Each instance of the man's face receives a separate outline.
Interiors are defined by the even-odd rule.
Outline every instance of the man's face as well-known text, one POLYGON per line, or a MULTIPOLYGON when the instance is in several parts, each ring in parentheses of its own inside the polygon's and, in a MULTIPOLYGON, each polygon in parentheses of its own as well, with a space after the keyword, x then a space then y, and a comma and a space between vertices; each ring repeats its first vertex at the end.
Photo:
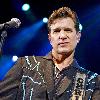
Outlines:
POLYGON ((51 25, 51 30, 49 34, 48 33, 50 42, 51 46, 52 44, 53 51, 60 54, 64 54, 72 52, 75 50, 76 46, 80 39, 81 34, 78 32, 76 32, 75 25, 74 21, 69 17, 65 18, 61 18, 55 19, 51 25))

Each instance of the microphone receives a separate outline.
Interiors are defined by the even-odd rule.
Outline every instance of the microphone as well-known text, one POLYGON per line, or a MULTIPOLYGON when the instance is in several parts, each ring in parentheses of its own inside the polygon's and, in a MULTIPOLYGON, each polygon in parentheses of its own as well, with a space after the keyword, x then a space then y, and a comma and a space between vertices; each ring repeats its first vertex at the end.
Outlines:
POLYGON ((5 29, 14 28, 18 28, 19 27, 21 23, 19 19, 17 18, 12 18, 11 21, 1 24, 0 25, 0 30, 5 29))

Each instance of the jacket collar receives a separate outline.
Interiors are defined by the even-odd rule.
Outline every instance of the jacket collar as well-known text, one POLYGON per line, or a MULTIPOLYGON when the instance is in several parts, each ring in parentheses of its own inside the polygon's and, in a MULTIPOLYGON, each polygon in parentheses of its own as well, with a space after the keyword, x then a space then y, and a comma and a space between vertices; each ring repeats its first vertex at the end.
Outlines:
POLYGON ((51 51, 45 56, 43 56, 43 58, 48 60, 52 60, 52 52, 51 51))

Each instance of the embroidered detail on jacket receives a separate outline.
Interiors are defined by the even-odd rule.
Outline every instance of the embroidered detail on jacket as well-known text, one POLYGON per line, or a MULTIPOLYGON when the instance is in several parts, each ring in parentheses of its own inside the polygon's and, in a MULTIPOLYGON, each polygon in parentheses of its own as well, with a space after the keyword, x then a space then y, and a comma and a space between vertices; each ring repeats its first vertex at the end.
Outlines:
MULTIPOLYGON (((39 68, 40 62, 37 61, 33 55, 33 57, 36 64, 37 65, 33 66, 32 65, 31 61, 30 61, 28 56, 25 56, 26 61, 28 65, 29 66, 25 66, 26 69, 31 70, 35 70, 35 73, 39 75, 39 76, 42 81, 39 82, 35 80, 31 77, 27 75, 23 75, 22 78, 21 82, 22 82, 23 98, 23 100, 27 99, 26 98, 26 92, 27 94, 26 88, 26 84, 27 86, 26 82, 28 79, 32 81, 32 85, 33 84, 41 85, 43 81, 43 83, 45 83, 44 79, 42 75, 39 71, 39 68)), ((32 100, 33 92, 34 88, 32 86, 29 91, 31 91, 29 93, 29 97, 30 99, 28 100, 32 100)))
MULTIPOLYGON (((41 85, 41 82, 34 81, 30 76, 27 76, 23 75, 22 78, 22 83, 23 95, 23 100, 25 100, 26 92, 26 83, 27 79, 31 80, 33 83, 34 84, 41 85)), ((33 88, 33 86, 30 90, 30 99, 28 100, 32 100, 33 88)))
POLYGON ((32 65, 29 60, 28 57, 29 56, 25 56, 27 63, 29 66, 30 67, 32 67, 32 65))
POLYGON ((89 82, 99 74, 95 73, 92 75, 91 76, 88 80, 88 82, 89 82))
POLYGON ((36 64, 32 69, 32 64, 31 64, 28 56, 25 56, 27 63, 29 66, 30 67, 24 67, 30 70, 34 70, 36 67, 36 70, 42 79, 43 81, 43 83, 45 83, 44 79, 40 72, 39 73, 39 68, 40 62, 37 61, 34 55, 33 57, 36 64))

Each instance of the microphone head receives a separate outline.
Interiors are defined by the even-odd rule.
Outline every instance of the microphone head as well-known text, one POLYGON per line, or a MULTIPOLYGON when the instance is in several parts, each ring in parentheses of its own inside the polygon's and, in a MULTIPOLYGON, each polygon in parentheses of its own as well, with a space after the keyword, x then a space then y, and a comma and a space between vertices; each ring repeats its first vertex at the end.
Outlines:
POLYGON ((12 22, 14 27, 18 28, 20 26, 21 22, 18 18, 12 18, 11 21, 12 22))
POLYGON ((21 22, 18 18, 12 18, 11 21, 1 24, 0 25, 0 30, 6 30, 10 28, 18 28, 20 26, 21 22))

